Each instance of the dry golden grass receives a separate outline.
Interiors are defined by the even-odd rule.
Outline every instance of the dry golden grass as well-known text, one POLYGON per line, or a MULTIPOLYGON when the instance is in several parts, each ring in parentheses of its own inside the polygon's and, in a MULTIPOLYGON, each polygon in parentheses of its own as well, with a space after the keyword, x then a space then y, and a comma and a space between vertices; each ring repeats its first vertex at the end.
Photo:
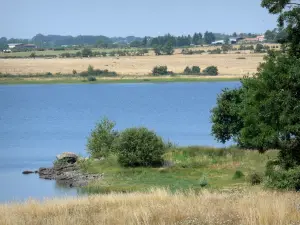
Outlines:
POLYGON ((300 214, 298 206, 300 202, 300 195, 296 193, 265 192, 260 190, 243 193, 212 193, 205 191, 200 194, 189 193, 187 194, 178 193, 174 195, 165 190, 154 190, 149 193, 114 194, 85 197, 74 199, 49 200, 42 203, 35 201, 29 201, 24 204, 16 204, 0 205, 0 225, 68 225, 103 224, 116 225, 120 224, 137 225, 145 224, 150 225, 180 224, 184 225, 191 224, 203 224, 208 225, 212 224, 245 225, 275 225, 300 224, 300 214))
POLYGON ((97 69, 107 69, 111 71, 114 71, 121 75, 136 75, 140 76, 149 74, 156 65, 167 65, 169 70, 180 74, 186 66, 198 65, 203 69, 208 66, 214 65, 218 67, 220 75, 229 76, 239 76, 255 73, 260 62, 263 62, 263 54, 251 54, 243 53, 241 54, 231 54, 209 55, 186 55, 176 54, 172 56, 152 56, 130 57, 87 58, 79 59, 63 59, 59 58, 55 59, 0 59, 0 73, 19 74, 31 74, 51 72, 52 73, 57 73, 70 74, 74 68, 78 73, 87 69, 88 65, 92 65, 97 69), (239 57, 244 57, 247 59, 236 59, 239 57))

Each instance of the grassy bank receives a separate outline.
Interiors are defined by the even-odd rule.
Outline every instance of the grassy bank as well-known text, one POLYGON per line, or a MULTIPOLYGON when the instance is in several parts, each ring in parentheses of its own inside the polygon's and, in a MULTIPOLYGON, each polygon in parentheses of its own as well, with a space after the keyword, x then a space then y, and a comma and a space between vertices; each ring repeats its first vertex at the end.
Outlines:
POLYGON ((230 77, 190 77, 182 77, 178 76, 172 77, 133 77, 132 76, 126 77, 122 77, 110 78, 96 78, 96 81, 90 82, 85 78, 79 77, 62 77, 40 78, 24 78, 20 77, 12 78, 0 78, 0 85, 9 84, 84 84, 91 83, 89 84, 114 83, 149 83, 172 82, 211 82, 234 81, 238 81, 241 79, 238 77, 234 78, 230 77))
POLYGON ((187 148, 174 148, 167 151, 164 156, 165 162, 165 166, 158 168, 124 168, 119 165, 116 156, 111 156, 102 161, 89 160, 81 164, 85 171, 92 173, 104 173, 104 179, 97 182, 92 183, 82 191, 89 193, 129 192, 140 191, 146 191, 150 188, 154 187, 159 188, 167 188, 173 191, 194 189, 196 191, 202 190, 203 188, 213 190, 236 190, 247 189, 251 186, 247 180, 254 172, 263 176, 265 169, 266 162, 270 159, 275 159, 277 155, 277 151, 270 151, 264 154, 260 154, 256 151, 247 151, 236 149, 218 149, 202 147, 189 147, 187 148))
POLYGON ((71 199, 50 200, 42 203, 35 201, 29 201, 23 204, 0 205, 0 224, 7 225, 23 225, 27 224, 34 225, 74 225, 98 224, 117 225, 122 224, 139 225, 143 224, 152 225, 163 225, 167 224, 188 225, 204 224, 207 225, 241 225, 256 225, 260 224, 271 225, 299 224, 300 216, 297 206, 299 205, 300 199, 299 194, 293 193, 288 193, 268 192, 259 190, 241 193, 214 193, 206 191, 199 193, 190 192, 173 194, 163 189, 159 189, 146 193, 118 194, 101 195, 71 199))

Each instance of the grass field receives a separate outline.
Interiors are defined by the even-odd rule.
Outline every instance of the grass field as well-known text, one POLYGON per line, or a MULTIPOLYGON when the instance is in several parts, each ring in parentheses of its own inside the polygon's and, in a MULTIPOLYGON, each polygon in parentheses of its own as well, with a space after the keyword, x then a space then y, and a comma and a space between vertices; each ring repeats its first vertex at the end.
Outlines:
POLYGON ((193 189, 198 191, 203 188, 203 182, 206 182, 205 188, 212 190, 241 190, 250 186, 247 181, 247 177, 252 173, 256 172, 263 176, 266 162, 270 159, 274 159, 277 155, 277 151, 270 151, 262 155, 255 151, 245 151, 237 149, 217 149, 206 147, 196 147, 180 148, 180 147, 169 150, 164 157, 168 165, 160 168, 124 168, 118 165, 117 156, 112 156, 103 161, 94 161, 90 160, 82 164, 83 169, 91 173, 105 173, 104 179, 98 182, 90 184, 84 191, 91 193, 108 193, 113 191, 122 192, 145 191, 150 187, 167 188, 173 191, 193 189), (234 179, 234 175, 236 171, 240 171, 245 175, 238 179, 234 179))
POLYGON ((53 74, 57 73, 70 74, 74 68, 78 72, 85 71, 90 64, 96 69, 106 69, 117 72, 120 75, 143 76, 150 74, 153 68, 158 65, 168 65, 168 70, 177 73, 182 73, 186 66, 200 66, 201 70, 209 66, 214 65, 218 67, 220 76, 228 75, 233 76, 240 76, 255 73, 259 64, 263 61, 263 54, 248 54, 231 54, 209 55, 181 55, 181 54, 169 56, 150 56, 128 57, 118 57, 70 59, 62 59, 58 58, 54 59, 0 59, 0 73, 19 74, 34 74, 51 72, 53 74), (240 57, 244 57, 246 59, 237 59, 240 57))
POLYGON ((101 195, 90 195, 85 197, 47 200, 42 202, 30 200, 24 203, 15 203, 0 205, 0 225, 67 225, 76 224, 80 225, 93 224, 164 225, 168 224, 183 225, 194 225, 198 224, 213 225, 219 224, 224 225, 284 225, 288 224, 295 225, 300 223, 300 215, 299 211, 300 195, 295 192, 276 192, 268 190, 263 190, 263 186, 251 186, 247 183, 248 175, 254 171, 263 174, 267 160, 276 158, 277 151, 270 151, 262 155, 255 151, 244 151, 231 148, 225 149, 215 149, 204 147, 191 147, 187 148, 172 148, 164 155, 167 165, 161 168, 120 168, 114 156, 98 161, 89 160, 81 163, 83 169, 93 173, 97 172, 104 173, 104 180, 91 184, 86 191, 94 193, 101 193, 101 195), (237 170, 241 171, 246 176, 233 176, 237 170))
POLYGON ((198 193, 190 192, 173 194, 163 188, 146 193, 116 194, 88 196, 90 197, 49 200, 42 203, 31 200, 23 204, 18 204, 0 205, 0 225, 74 225, 94 225, 98 224, 109 225, 187 225, 196 225, 200 224, 207 225, 297 225, 300 221, 299 205, 300 199, 300 195, 296 193, 285 193, 255 190, 238 193, 216 193, 205 191, 198 193))
POLYGON ((212 77, 208 76, 188 76, 180 75, 178 76, 166 76, 160 77, 146 76, 141 77, 125 76, 112 78, 108 77, 102 78, 97 77, 97 80, 93 82, 90 82, 85 78, 77 76, 78 77, 62 77, 38 78, 27 78, 23 77, 9 78, 0 78, 0 84, 8 84, 6 85, 13 84, 83 84, 87 83, 91 84, 114 83, 152 83, 175 82, 217 82, 240 81, 239 77, 233 76, 221 76, 223 77, 215 76, 212 77))

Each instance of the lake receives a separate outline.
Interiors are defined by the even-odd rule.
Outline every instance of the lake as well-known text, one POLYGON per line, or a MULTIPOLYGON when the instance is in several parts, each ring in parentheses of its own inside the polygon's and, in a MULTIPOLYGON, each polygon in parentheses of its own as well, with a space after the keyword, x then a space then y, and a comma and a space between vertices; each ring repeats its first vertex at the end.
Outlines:
POLYGON ((51 85, 0 85, 0 178, 1 182, 0 191, 0 202, 15 201, 22 201, 30 197, 39 199, 71 195, 77 195, 76 189, 65 189, 57 186, 54 181, 40 180, 37 175, 22 175, 22 170, 35 170, 41 167, 50 166, 58 153, 69 151, 85 155, 85 149, 86 139, 96 123, 104 116, 116 122, 116 128, 120 130, 135 126, 144 126, 154 130, 165 139, 182 146, 193 145, 222 146, 211 137, 210 110, 216 103, 217 94, 224 88, 232 88, 240 86, 240 82, 200 82, 198 83, 169 83, 115 84, 73 84, 51 85))

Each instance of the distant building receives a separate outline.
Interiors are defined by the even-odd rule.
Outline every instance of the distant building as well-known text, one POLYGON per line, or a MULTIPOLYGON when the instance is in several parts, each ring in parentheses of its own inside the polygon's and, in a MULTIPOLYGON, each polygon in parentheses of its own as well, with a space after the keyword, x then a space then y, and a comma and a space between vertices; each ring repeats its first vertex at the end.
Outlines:
POLYGON ((12 49, 17 47, 23 45, 22 43, 11 43, 9 44, 8 45, 9 49, 12 49))
POLYGON ((232 44, 236 44, 240 41, 244 39, 245 38, 239 37, 230 37, 229 39, 229 43, 232 44))
POLYGON ((33 49, 37 48, 36 45, 32 44, 15 43, 14 43, 9 43, 11 44, 8 44, 9 49, 33 49))
POLYGON ((225 44, 225 41, 223 40, 219 40, 214 42, 210 43, 213 45, 221 45, 225 44))
POLYGON ((265 36, 263 35, 259 35, 261 36, 258 36, 254 38, 244 38, 244 40, 242 41, 250 43, 255 42, 261 42, 265 41, 265 36))

